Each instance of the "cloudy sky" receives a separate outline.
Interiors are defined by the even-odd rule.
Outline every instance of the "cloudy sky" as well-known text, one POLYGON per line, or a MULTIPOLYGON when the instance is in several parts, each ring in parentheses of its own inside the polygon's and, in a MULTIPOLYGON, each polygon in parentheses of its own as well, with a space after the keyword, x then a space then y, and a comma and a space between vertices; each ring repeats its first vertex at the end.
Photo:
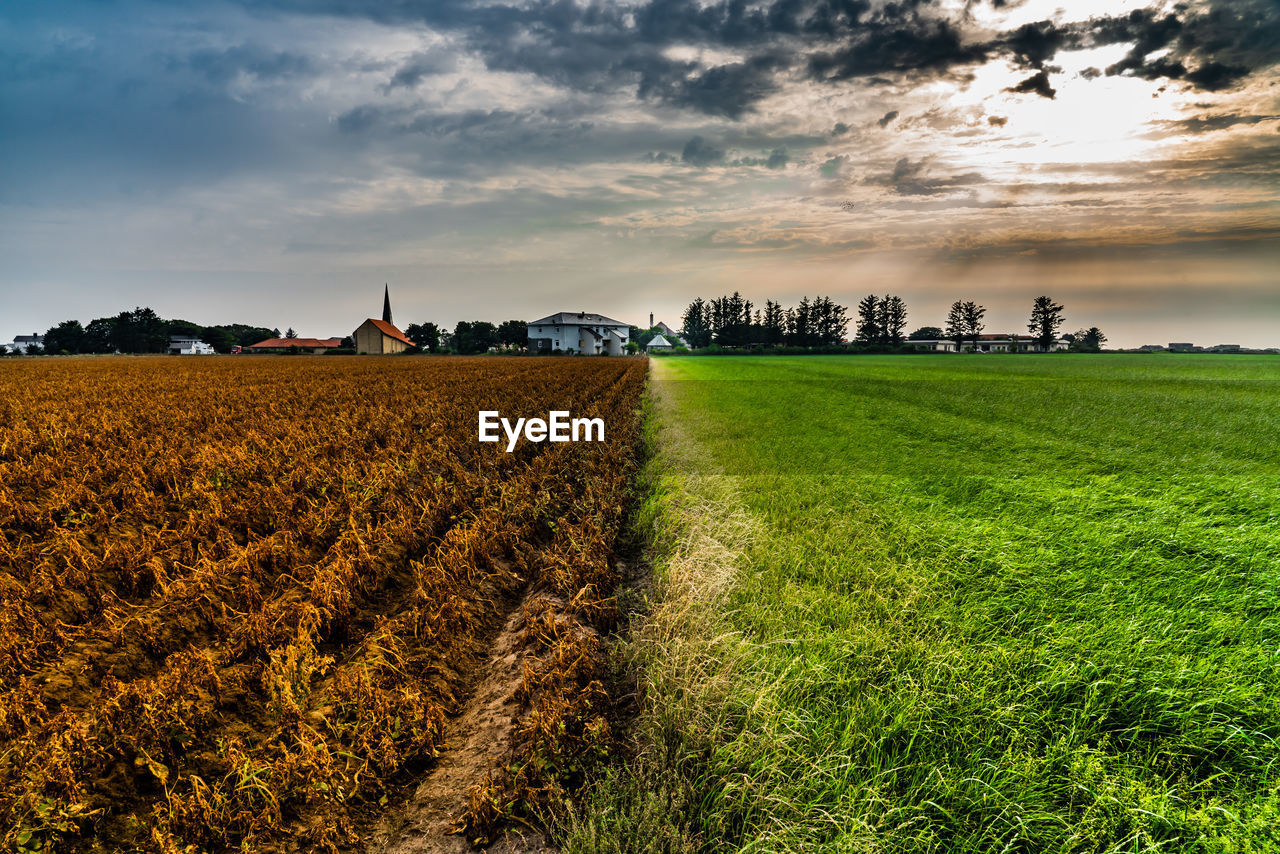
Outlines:
POLYGON ((941 323, 951 300, 972 298, 988 306, 988 331, 1023 331, 1032 298, 1045 292, 1067 306, 1067 329, 1097 324, 1120 346, 1177 341, 1280 345, 1280 0, 1072 0, 637 0, 605 3, 582 0, 333 0, 224 3, 14 0, 0 7, 0 339, 146 304, 168 317, 297 328, 304 335, 342 335, 380 308, 383 282, 390 282, 398 322, 523 319, 560 310, 594 310, 639 324, 651 311, 674 326, 689 299, 737 290, 756 302, 820 293, 852 305, 866 292, 902 294, 913 326, 941 323))

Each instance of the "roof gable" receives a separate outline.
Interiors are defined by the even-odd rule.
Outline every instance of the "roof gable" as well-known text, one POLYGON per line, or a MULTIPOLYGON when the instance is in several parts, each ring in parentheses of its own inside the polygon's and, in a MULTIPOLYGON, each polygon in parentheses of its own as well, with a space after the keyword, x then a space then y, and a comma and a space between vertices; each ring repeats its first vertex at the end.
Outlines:
POLYGON ((402 342, 409 346, 416 346, 413 341, 394 325, 386 321, 373 318, 368 318, 361 326, 362 329, 366 324, 371 324, 383 334, 394 339, 402 342))
POLYGON ((543 318, 528 322, 529 326, 546 325, 583 325, 629 327, 629 324, 599 314, 582 312, 559 312, 543 318))
POLYGON ((309 338, 271 338, 249 346, 249 349, 286 349, 290 347, 309 348, 335 348, 341 346, 342 339, 336 338, 323 339, 309 338))

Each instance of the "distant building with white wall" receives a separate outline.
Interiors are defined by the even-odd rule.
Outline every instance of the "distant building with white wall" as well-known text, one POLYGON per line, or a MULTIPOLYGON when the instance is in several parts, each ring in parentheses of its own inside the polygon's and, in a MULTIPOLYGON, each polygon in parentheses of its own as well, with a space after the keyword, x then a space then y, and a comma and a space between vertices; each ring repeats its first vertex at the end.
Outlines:
POLYGON ((171 336, 168 352, 172 355, 212 355, 216 353, 213 347, 194 336, 171 336))
POLYGON ((35 347, 42 348, 44 343, 44 336, 38 333, 34 333, 31 335, 24 335, 16 336, 14 340, 6 345, 6 351, 12 353, 17 353, 21 354, 26 353, 28 347, 35 347))
MULTIPOLYGON (((1002 333, 978 335, 976 343, 968 337, 964 338, 959 349, 960 352, 1046 352, 1033 338, 1002 333)), ((952 339, 917 339, 904 342, 918 350, 931 350, 941 352, 957 352, 956 341, 952 339)), ((1057 339, 1046 350, 1050 352, 1069 350, 1069 343, 1064 339, 1057 339)))
POLYGON ((625 355, 629 337, 630 325, 598 314, 582 312, 560 312, 528 323, 528 346, 531 351, 543 353, 560 352, 593 355, 625 355))

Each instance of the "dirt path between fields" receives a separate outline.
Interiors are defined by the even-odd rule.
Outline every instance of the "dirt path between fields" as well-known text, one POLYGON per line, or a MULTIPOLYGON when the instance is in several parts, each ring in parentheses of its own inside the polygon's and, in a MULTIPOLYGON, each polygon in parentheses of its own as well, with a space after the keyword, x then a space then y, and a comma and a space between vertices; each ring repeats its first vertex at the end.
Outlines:
MULTIPOLYGON (((508 747, 519 704, 515 696, 523 674, 519 645, 524 629, 524 604, 533 595, 527 591, 524 598, 510 613, 503 628, 494 641, 488 661, 480 669, 474 690, 459 716, 448 723, 438 763, 403 804, 392 808, 379 820, 365 848, 366 854, 462 854, 476 850, 463 834, 452 833, 467 804, 467 791, 482 781, 508 747)), ((554 850, 540 831, 517 827, 479 850, 502 854, 552 854, 554 850)))

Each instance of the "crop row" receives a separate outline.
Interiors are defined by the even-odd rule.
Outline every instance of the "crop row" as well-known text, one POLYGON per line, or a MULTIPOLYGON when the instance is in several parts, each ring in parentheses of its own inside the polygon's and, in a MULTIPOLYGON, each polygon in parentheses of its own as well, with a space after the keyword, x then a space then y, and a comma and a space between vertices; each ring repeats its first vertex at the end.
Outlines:
POLYGON ((426 767, 440 746, 445 719, 460 707, 470 670, 518 593, 532 583, 593 614, 608 612, 613 544, 624 510, 636 446, 635 418, 645 367, 635 360, 232 360, 98 359, 0 365, 0 693, 0 827, 6 848, 88 851, 99 846, 167 851, 294 846, 334 849, 352 836, 354 807, 378 798, 387 780, 426 767), (531 417, 553 408, 606 420, 606 443, 522 445, 512 454, 476 441, 476 410, 531 417))

